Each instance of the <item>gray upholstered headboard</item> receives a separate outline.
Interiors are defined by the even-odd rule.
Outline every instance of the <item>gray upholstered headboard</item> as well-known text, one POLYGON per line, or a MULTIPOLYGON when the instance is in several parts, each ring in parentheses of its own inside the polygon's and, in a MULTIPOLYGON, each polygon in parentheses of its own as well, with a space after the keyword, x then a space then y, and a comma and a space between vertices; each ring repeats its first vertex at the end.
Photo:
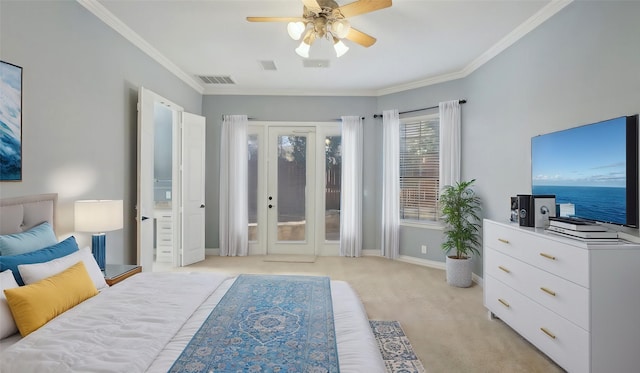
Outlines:
POLYGON ((52 193, 50 194, 44 194, 10 198, 0 199, 0 234, 9 234, 22 232, 46 221, 50 223, 55 230, 55 214, 58 194, 52 193))

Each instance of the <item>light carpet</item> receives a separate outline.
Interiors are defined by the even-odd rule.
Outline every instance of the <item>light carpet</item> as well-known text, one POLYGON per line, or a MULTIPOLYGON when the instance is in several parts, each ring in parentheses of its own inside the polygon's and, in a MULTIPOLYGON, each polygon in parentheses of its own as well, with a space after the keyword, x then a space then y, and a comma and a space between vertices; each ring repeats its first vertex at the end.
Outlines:
POLYGON ((306 255, 268 255, 263 258, 263 262, 280 262, 301 263, 314 263, 316 260, 316 256, 306 255))
POLYGON ((421 362, 414 352, 410 342, 398 321, 376 321, 370 320, 370 324, 382 355, 387 372, 390 373, 400 372, 405 373, 424 373, 425 370, 421 362))

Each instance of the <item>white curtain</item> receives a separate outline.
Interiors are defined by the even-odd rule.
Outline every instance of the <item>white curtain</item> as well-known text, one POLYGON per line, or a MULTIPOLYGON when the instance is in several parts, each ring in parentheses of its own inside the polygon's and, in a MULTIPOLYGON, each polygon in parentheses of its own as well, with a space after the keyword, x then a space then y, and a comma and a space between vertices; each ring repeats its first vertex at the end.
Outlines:
POLYGON ((360 257, 362 248, 362 177, 363 155, 363 126, 362 119, 358 116, 342 116, 342 167, 340 229, 340 256, 360 257))
POLYGON ((224 115, 223 120, 221 139, 220 168, 219 241, 221 256, 244 256, 248 254, 248 199, 247 195, 248 163, 247 131, 248 125, 248 119, 246 115, 224 115))
POLYGON ((440 178, 439 187, 440 191, 445 186, 454 184, 460 181, 461 135, 461 109, 459 100, 453 100, 439 103, 440 129, 440 136, 439 140, 440 144, 439 174, 440 178))
POLYGON ((400 220, 399 215, 400 183, 399 179, 400 129, 399 115, 398 110, 387 110, 383 112, 383 168, 382 201, 382 255, 388 258, 394 259, 399 256, 399 224, 400 220))

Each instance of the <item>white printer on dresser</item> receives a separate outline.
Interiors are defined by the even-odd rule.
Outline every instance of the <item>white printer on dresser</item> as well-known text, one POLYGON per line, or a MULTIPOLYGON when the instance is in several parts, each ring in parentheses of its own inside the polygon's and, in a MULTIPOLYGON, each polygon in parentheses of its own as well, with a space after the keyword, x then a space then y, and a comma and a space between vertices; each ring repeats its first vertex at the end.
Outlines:
POLYGON ((640 373, 640 245, 623 241, 610 243, 589 243, 556 235, 539 228, 529 228, 510 223, 501 223, 485 219, 483 226, 484 290, 484 303, 492 317, 498 317, 569 372, 584 373, 591 372, 640 373))

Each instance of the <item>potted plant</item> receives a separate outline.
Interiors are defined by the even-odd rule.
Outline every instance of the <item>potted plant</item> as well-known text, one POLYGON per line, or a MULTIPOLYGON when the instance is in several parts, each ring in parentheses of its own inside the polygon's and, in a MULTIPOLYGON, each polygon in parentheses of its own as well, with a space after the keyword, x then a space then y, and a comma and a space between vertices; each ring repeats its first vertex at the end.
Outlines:
POLYGON ((446 276, 448 284, 458 287, 469 287, 472 282, 472 260, 470 254, 480 254, 477 248, 480 243, 480 199, 471 188, 476 179, 458 182, 454 185, 444 186, 439 200, 442 210, 443 217, 442 219, 445 224, 445 239, 441 247, 446 254, 453 250, 456 255, 446 255, 446 276))

